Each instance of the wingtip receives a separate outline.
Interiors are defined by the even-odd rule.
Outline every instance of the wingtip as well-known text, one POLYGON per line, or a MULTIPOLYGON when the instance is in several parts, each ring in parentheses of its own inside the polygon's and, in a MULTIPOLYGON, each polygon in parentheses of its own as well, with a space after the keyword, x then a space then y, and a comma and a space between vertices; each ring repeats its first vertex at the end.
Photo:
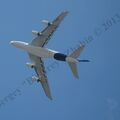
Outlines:
POLYGON ((69 12, 70 11, 65 10, 61 13, 63 13, 67 15, 69 12))
POLYGON ((51 93, 45 95, 49 98, 49 100, 53 101, 51 100, 53 100, 51 93))
POLYGON ((77 73, 76 75, 74 74, 75 79, 79 80, 79 75, 77 73))
POLYGON ((52 101, 53 100, 52 96, 48 96, 48 98, 52 101))
POLYGON ((79 80, 79 76, 75 76, 76 79, 79 80))

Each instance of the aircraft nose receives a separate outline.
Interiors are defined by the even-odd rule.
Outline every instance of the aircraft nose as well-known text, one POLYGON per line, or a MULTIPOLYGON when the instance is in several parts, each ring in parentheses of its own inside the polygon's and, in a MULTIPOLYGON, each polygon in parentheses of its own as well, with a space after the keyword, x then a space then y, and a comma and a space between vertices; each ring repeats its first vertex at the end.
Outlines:
POLYGON ((15 41, 10 41, 10 45, 11 43, 13 46, 14 42, 15 41))

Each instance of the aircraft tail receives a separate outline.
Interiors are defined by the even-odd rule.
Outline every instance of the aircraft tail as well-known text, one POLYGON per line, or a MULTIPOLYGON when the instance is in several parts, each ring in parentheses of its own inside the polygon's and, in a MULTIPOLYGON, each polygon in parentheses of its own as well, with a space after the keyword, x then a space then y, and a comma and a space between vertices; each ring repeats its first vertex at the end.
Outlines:
POLYGON ((71 53, 66 59, 67 62, 74 76, 78 79, 79 79, 79 77, 77 67, 77 62, 89 62, 89 60, 80 60, 76 59, 81 55, 81 53, 83 50, 85 46, 86 45, 81 45, 81 46, 71 53))

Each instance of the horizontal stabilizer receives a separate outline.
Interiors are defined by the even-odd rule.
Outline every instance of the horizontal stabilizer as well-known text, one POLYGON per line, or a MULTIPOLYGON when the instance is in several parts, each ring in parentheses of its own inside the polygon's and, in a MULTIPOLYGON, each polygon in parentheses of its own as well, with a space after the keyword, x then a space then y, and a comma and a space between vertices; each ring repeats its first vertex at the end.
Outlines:
POLYGON ((83 45, 81 45, 81 46, 77 48, 74 52, 69 55, 69 57, 76 58, 78 58, 83 50, 85 46, 83 45))
POLYGON ((68 66, 69 65, 74 76, 78 79, 79 79, 79 77, 77 67, 76 62, 68 62, 68 66))
MULTIPOLYGON (((72 72, 74 76, 78 79, 79 79, 79 77, 77 67, 77 58, 79 57, 85 46, 86 45, 80 45, 77 49, 70 54, 68 58, 67 56, 66 62, 67 60, 68 64, 69 65, 72 72)), ((78 59, 78 61, 79 61, 79 60, 78 59)))

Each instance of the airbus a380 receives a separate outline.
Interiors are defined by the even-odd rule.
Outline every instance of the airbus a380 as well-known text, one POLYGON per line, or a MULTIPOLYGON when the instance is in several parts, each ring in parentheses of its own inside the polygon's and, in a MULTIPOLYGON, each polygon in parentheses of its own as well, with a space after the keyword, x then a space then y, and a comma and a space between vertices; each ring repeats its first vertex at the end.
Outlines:
POLYGON ((43 20, 43 24, 44 23, 47 25, 45 29, 41 32, 36 31, 32 31, 33 34, 37 36, 31 41, 33 42, 29 43, 18 41, 11 41, 10 44, 11 44, 15 47, 23 50, 27 52, 28 53, 32 63, 26 63, 28 67, 33 68, 35 70, 36 74, 36 76, 33 76, 32 79, 38 81, 36 82, 40 82, 47 97, 52 100, 52 96, 50 90, 46 73, 44 65, 43 58, 53 58, 60 61, 64 61, 67 62, 70 67, 72 72, 74 76, 78 79, 79 77, 76 64, 78 62, 89 62, 89 60, 81 60, 77 59, 81 53, 84 47, 85 47, 84 45, 80 45, 74 52, 69 55, 68 56, 57 51, 52 50, 44 47, 48 42, 53 34, 56 30, 60 24, 61 22, 68 13, 68 11, 64 11, 52 22, 46 21, 48 20, 43 20))

